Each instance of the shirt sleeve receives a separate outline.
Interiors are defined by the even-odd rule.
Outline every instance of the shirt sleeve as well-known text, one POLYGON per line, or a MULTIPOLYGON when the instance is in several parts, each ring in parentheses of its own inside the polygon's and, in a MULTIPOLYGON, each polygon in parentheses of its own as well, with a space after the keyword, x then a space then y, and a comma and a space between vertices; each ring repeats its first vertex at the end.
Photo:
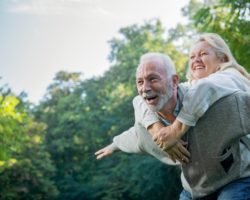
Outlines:
POLYGON ((133 99, 133 103, 135 114, 135 121, 136 121, 141 124, 141 125, 147 129, 148 129, 149 126, 157 122, 159 122, 159 120, 156 114, 156 113, 149 109, 147 105, 144 101, 141 96, 137 96, 133 99))
POLYGON ((119 135, 118 135, 113 138, 113 142, 110 146, 111 149, 112 147, 112 150, 118 150, 118 149, 127 153, 142 153, 142 151, 139 146, 139 139, 135 129, 135 127, 131 127, 131 128, 126 131, 125 131, 119 135))
POLYGON ((221 98, 240 90, 245 90, 239 78, 234 74, 230 72, 218 72, 205 78, 198 80, 196 84, 191 87, 184 97, 183 102, 183 106, 180 112, 177 117, 177 120, 189 126, 194 126, 200 117, 204 115, 204 114, 211 105, 221 98))

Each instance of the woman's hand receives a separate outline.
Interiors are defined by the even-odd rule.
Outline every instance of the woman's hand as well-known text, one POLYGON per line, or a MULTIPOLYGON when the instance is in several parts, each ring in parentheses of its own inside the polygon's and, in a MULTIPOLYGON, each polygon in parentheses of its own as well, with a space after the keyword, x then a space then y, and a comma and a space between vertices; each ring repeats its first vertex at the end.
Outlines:
POLYGON ((169 126, 161 128, 158 132, 159 133, 155 134, 153 138, 156 143, 161 149, 166 150, 170 149, 171 148, 175 145, 177 144, 177 143, 184 134, 189 128, 190 127, 186 125, 177 120, 175 120, 173 124, 169 126))

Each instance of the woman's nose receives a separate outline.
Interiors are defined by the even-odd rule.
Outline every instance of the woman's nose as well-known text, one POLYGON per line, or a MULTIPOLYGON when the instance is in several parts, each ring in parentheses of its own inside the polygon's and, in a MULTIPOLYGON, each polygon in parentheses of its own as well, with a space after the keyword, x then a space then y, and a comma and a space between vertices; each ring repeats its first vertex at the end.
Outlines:
POLYGON ((193 62, 201 62, 201 57, 198 55, 194 57, 193 62))

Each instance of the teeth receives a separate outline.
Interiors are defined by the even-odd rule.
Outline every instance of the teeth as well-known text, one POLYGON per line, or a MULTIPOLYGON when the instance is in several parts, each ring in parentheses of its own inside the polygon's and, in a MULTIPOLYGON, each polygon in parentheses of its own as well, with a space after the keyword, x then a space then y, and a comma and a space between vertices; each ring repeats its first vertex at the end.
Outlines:
POLYGON ((195 70, 200 69, 204 69, 204 67, 202 66, 197 66, 196 65, 195 70))
POLYGON ((149 100, 155 98, 157 96, 154 94, 150 94, 144 93, 143 92, 142 97, 149 100))

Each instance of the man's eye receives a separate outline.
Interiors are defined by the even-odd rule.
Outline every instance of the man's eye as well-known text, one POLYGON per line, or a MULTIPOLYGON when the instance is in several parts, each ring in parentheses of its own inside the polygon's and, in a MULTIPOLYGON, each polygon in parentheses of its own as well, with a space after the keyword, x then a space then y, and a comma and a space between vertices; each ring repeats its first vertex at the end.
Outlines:
POLYGON ((153 77, 154 78, 150 78, 150 80, 151 82, 156 81, 157 81, 157 78, 153 77))
POLYGON ((143 81, 137 81, 138 86, 139 85, 142 85, 143 83, 143 81))
POLYGON ((193 56, 190 56, 190 59, 193 60, 195 56, 191 55, 193 56))

